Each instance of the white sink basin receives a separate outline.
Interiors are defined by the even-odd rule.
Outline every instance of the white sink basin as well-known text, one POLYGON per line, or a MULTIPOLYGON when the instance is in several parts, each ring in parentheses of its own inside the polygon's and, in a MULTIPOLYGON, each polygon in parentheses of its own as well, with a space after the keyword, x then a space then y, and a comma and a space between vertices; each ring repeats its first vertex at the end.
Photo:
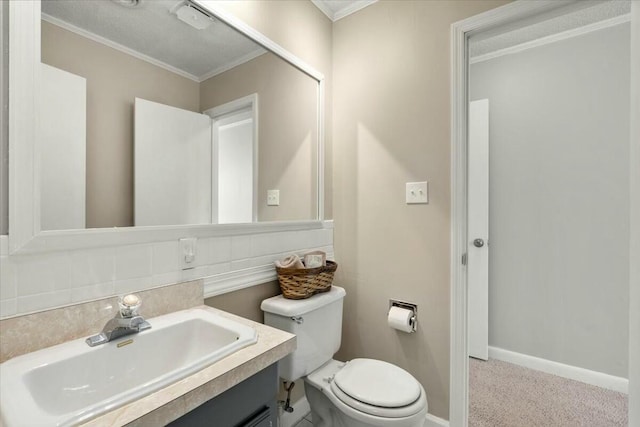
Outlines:
POLYGON ((257 335, 254 329, 201 308, 196 308, 147 319, 153 328, 94 347, 88 347, 83 338, 14 358, 0 365, 0 411, 4 427, 23 426, 70 426, 78 424, 151 393, 198 371, 232 353, 257 341, 257 335), (129 339, 133 342, 124 345, 129 339))

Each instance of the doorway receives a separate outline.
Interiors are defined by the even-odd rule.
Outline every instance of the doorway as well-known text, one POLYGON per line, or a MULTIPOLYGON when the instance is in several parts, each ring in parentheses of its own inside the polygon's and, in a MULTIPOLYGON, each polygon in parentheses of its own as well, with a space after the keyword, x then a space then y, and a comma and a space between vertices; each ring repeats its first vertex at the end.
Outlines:
MULTIPOLYGON (((451 378, 452 382, 451 391, 451 425, 467 425, 467 409, 468 401, 467 386, 468 368, 467 363, 468 343, 466 339, 467 325, 467 316, 466 305, 475 302, 470 298, 471 290, 472 272, 462 264, 467 260, 471 261, 471 252, 475 246, 473 243, 476 236, 471 234, 471 222, 467 223, 467 208, 472 209, 468 204, 467 197, 473 186, 467 178, 471 179, 471 175, 466 169, 467 159, 470 166, 472 162, 468 156, 472 155, 471 147, 467 150, 466 143, 467 137, 466 133, 468 128, 466 122, 468 100, 474 100, 469 94, 473 92, 473 87, 469 90, 467 84, 468 71, 473 69, 473 64, 469 69, 468 60, 464 53, 469 42, 467 38, 470 35, 482 36, 480 29, 486 29, 493 26, 497 23, 504 24, 509 23, 512 29, 524 25, 524 20, 515 25, 514 22, 523 19, 528 19, 527 25, 531 25, 531 17, 537 15, 545 15, 549 18, 554 10, 570 5, 570 2, 556 3, 555 9, 548 4, 542 5, 523 4, 527 2, 517 2, 517 3, 460 23, 453 26, 454 63, 453 118, 453 171, 452 175, 454 192, 454 199, 452 208, 454 217, 452 264, 452 360, 451 378), (468 295, 466 287, 467 282, 469 286, 468 295)), ((537 157, 531 153, 521 157, 538 167, 538 177, 543 179, 534 180, 534 189, 523 189, 517 178, 506 183, 520 190, 525 197, 525 201, 530 201, 527 211, 540 214, 546 209, 557 207, 562 207, 563 203, 568 205, 574 202, 573 198, 574 194, 569 193, 566 198, 553 196, 552 192, 557 190, 543 181, 556 173, 546 167, 559 159, 547 156, 537 157), (536 189, 542 193, 542 199, 545 203, 533 201, 533 197, 529 197, 536 189)), ((550 269, 559 271, 569 278, 576 269, 568 268, 579 250, 569 251, 562 248, 563 238, 568 237, 563 231, 544 229, 542 231, 555 231, 551 238, 543 239, 540 233, 533 238, 521 240, 509 249, 510 254, 515 256, 512 261, 525 267, 534 266, 540 262, 526 253, 528 248, 527 243, 544 243, 550 249, 539 258, 547 257, 558 264, 550 269), (524 256, 517 257, 518 253, 524 256), (540 235, 540 239, 535 238, 540 235)), ((511 325, 513 332, 513 337, 527 343, 542 340, 546 332, 541 333, 537 336, 521 332, 522 323, 518 320, 511 325)), ((601 206, 591 206, 579 210, 581 216, 574 215, 569 225, 574 226, 578 229, 586 227, 578 227, 579 223, 589 217, 588 213, 601 206)), ((582 301, 584 292, 580 293, 579 291, 568 291, 562 296, 569 305, 575 301, 583 302, 582 306, 587 306, 586 302, 582 301)), ((634 195, 629 189, 619 188, 621 192, 626 193, 626 205, 618 208, 630 219, 629 194, 634 195)), ((508 309, 523 316, 530 307, 524 307, 514 304, 508 309)), ((536 228, 536 222, 520 222, 520 228, 529 231, 536 228)), ((626 259, 627 265, 625 269, 628 274, 630 254, 627 243, 619 246, 625 248, 623 255, 626 259)), ((513 286, 519 292, 523 294, 531 300, 537 296, 535 292, 527 295, 528 288, 520 288, 513 286)), ((547 318, 543 318, 542 322, 553 323, 553 315, 563 313, 549 312, 545 313, 542 309, 543 314, 547 314, 547 318)), ((576 322, 578 328, 587 326, 585 334, 588 339, 594 331, 587 325, 576 322)), ((481 247, 487 250, 496 248, 499 242, 491 237, 489 246, 481 247)), ((579 163, 579 158, 583 153, 578 151, 577 156, 566 158, 564 160, 571 160, 570 164, 579 163)), ((622 331, 614 330, 611 335, 619 333, 626 336, 624 329, 629 327, 630 322, 627 317, 623 322, 626 326, 622 331)), ((517 98, 519 94, 518 90, 519 86, 515 85, 510 91, 511 98, 517 98)), ((631 286, 631 293, 634 289, 634 283, 628 275, 621 280, 631 286)), ((555 114, 555 119, 560 124, 568 119, 562 115, 555 114)), ((592 176, 597 177, 602 170, 601 163, 598 168, 592 169, 592 176)), ((533 118, 538 119, 548 111, 538 109, 533 118)), ((564 338, 568 337, 572 325, 565 326, 563 330, 566 334, 564 338)), ((503 80, 504 85, 512 82, 513 73, 503 80)), ((501 229, 491 222, 492 235, 501 229)), ((622 303, 628 302, 629 291, 628 287, 623 293, 626 298, 622 303)), ((599 161, 605 162, 607 153, 600 153, 599 161)), ((585 232, 581 235, 588 240, 594 233, 585 232)), ((584 109, 590 107, 590 103, 585 103, 575 108, 584 109)), ((556 183, 558 187, 573 188, 565 183, 556 183)), ((582 240, 572 242, 582 247, 586 246, 582 240)), ((608 177, 624 168, 619 168, 611 173, 604 173, 608 177)), ((582 262, 595 263, 587 257, 583 257, 582 262)), ((561 167, 568 174, 573 172, 571 168, 561 167)), ((623 138, 628 148, 629 135, 627 131, 627 136, 623 138)), ((512 160, 510 166, 524 166, 512 160)), ((489 97, 489 104, 493 106, 495 97, 489 97)), ((621 161, 628 166, 628 156, 621 161)), ((585 142, 585 138, 578 138, 578 142, 585 142)), ((546 278, 538 276, 536 280, 541 281, 546 278)), ((531 277, 535 274, 529 271, 527 276, 531 277)), ((629 112, 627 100, 625 113, 629 112)), ((491 33, 496 36, 495 26, 491 33)), ((539 128, 529 132, 538 133, 539 128)), ((580 129, 587 127, 583 122, 580 129)), ((589 147, 581 146, 581 151, 589 147)), ((631 399, 631 409, 635 401, 631 399)), ((597 239, 594 239, 594 245, 597 245, 597 239)), ((614 318, 620 313, 613 313, 614 318)), ((507 265, 515 269, 515 265, 507 265)), ((609 295, 601 294, 601 296, 608 297, 609 295)), ((500 320, 505 324, 509 321, 500 320)), ((473 85, 473 75, 470 79, 473 85)), ((491 113, 492 117, 494 110, 492 107, 491 113)), ((479 97, 486 98, 486 94, 479 97)), ((625 344, 629 344, 628 337, 625 344)), ((565 349, 564 353, 571 353, 565 349)), ((510 140, 514 141, 513 134, 510 140)), ((595 189, 593 186, 586 189, 595 189)), ((626 236, 630 234, 629 228, 626 236)), ((486 31, 484 36, 491 31, 486 31)), ((537 218, 543 217, 537 214, 537 218)), ((494 130, 489 128, 490 133, 494 130)), ((603 86, 599 83, 597 87, 603 86)), ((544 137, 543 143, 547 141, 544 137)), ((566 180, 571 182, 572 178, 566 180)), ((628 218, 628 223, 632 221, 628 218)), ((624 349, 620 351, 626 353, 624 349)), ((491 168, 494 168, 493 162, 491 168)), ((551 110, 550 106, 547 110, 551 110)), ((596 326, 600 326, 595 322, 596 326)))
POLYGON ((212 222, 222 224, 248 223, 257 221, 258 134, 258 98, 256 93, 210 109, 203 112, 211 117, 213 121, 212 126, 212 164, 216 166, 217 173, 212 176, 212 186, 214 197, 217 201, 217 207, 212 214, 212 222))

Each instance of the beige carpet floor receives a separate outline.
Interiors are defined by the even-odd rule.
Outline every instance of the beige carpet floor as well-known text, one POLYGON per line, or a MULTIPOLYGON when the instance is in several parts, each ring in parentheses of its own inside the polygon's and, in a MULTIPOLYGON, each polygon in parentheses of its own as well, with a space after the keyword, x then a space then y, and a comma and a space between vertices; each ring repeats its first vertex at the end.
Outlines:
POLYGON ((616 427, 628 425, 628 404, 627 395, 496 360, 482 361, 470 357, 469 374, 469 427, 616 427))

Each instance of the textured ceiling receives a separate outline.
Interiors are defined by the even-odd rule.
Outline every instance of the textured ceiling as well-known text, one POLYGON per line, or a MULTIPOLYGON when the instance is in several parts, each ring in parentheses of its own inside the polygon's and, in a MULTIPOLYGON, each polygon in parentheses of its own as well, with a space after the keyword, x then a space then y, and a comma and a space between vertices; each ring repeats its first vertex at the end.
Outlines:
POLYGON ((564 13, 559 16, 548 17, 513 30, 496 31, 491 37, 483 39, 471 37, 470 42, 470 58, 476 57, 552 35, 628 14, 631 8, 631 0, 616 0, 603 2, 586 2, 578 3, 578 9, 563 10, 564 13))
POLYGON ((142 0, 136 7, 126 7, 115 1, 105 0, 88 1, 84 0, 44 0, 42 6, 43 14, 72 25, 181 70, 199 80, 212 74, 217 70, 225 70, 231 64, 240 63, 266 52, 262 47, 230 27, 216 20, 214 24, 203 30, 198 30, 179 20, 173 11, 185 2, 181 0, 142 0))

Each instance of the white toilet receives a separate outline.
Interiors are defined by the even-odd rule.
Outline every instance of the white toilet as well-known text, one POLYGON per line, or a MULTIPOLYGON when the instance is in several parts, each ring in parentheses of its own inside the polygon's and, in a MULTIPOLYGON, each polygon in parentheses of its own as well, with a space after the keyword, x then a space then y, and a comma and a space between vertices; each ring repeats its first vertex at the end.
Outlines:
POLYGON ((341 362, 331 359, 339 348, 341 341, 342 313, 345 290, 334 285, 331 291, 302 300, 285 299, 281 295, 264 300, 260 307, 265 313, 265 324, 297 335, 297 350, 279 362, 279 376, 285 380, 294 381, 304 377, 305 391, 312 413, 314 427, 367 427, 371 426, 406 427, 423 427, 428 407, 425 390, 411 374, 392 364, 374 359, 355 359, 349 362, 341 362))

